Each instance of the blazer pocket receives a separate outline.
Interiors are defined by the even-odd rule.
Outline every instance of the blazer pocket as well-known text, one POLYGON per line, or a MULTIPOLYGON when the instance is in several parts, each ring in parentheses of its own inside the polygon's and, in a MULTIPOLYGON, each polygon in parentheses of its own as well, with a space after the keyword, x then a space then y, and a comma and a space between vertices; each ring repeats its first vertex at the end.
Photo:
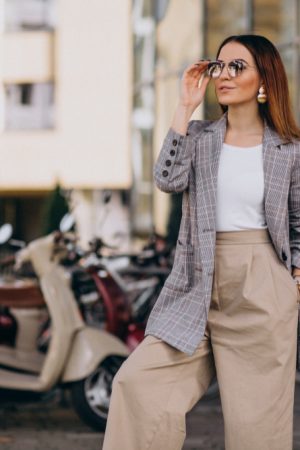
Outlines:
POLYGON ((173 290, 180 292, 187 292, 191 289, 192 285, 193 275, 193 258, 194 250, 192 245, 183 243, 180 239, 177 242, 174 260, 173 266, 170 274, 165 282, 165 286, 173 290))

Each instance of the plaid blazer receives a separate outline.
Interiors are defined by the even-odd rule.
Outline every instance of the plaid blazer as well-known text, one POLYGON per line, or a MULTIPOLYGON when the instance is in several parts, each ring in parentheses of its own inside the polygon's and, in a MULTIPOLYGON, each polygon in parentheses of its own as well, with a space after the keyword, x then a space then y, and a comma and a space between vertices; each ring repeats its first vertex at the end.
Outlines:
MULTIPOLYGON (((186 137, 169 129, 154 169, 154 177, 157 185, 163 192, 183 192, 182 217, 173 266, 172 270, 150 314, 144 335, 151 334, 162 339, 183 352, 192 355, 201 341, 205 331, 212 290, 216 233, 216 198, 218 163, 227 125, 227 113, 217 121, 190 121, 186 137)), ((287 142, 269 127, 265 126, 263 140, 264 200, 266 223, 277 255, 290 272, 292 265, 300 268, 300 142, 287 142)))

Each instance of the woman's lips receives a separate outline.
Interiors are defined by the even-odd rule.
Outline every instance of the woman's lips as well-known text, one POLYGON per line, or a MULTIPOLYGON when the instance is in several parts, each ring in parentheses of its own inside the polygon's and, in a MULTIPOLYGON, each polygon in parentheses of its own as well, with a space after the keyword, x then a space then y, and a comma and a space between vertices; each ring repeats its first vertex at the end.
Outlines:
POLYGON ((223 92, 227 92, 232 90, 236 88, 232 87, 224 85, 225 86, 220 86, 218 89, 218 91, 223 92))

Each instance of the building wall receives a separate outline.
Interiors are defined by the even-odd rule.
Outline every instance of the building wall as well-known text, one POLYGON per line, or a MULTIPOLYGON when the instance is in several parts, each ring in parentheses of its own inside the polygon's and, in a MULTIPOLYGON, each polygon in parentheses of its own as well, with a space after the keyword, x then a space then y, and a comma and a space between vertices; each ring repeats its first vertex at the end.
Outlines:
MULTIPOLYGON (((152 156, 156 159, 166 133, 171 123, 179 94, 180 78, 185 67, 201 57, 213 57, 219 42, 229 34, 256 31, 271 38, 281 49, 290 82, 294 107, 300 118, 299 85, 299 5, 297 0, 247 0, 240 2, 233 0, 225 3, 220 0, 170 0, 165 17, 156 26, 156 64, 154 73, 144 83, 155 88, 154 140, 152 134, 152 123, 143 126, 148 133, 135 154, 133 150, 132 104, 133 94, 133 63, 136 59, 136 43, 133 39, 132 0, 101 1, 97 0, 49 0, 42 2, 35 0, 0 0, 0 144, 1 154, 0 177, 0 196, 13 194, 21 197, 30 192, 40 193, 51 189, 57 180, 66 188, 75 188, 79 198, 89 210, 90 223, 82 219, 82 232, 87 240, 96 227, 99 199, 95 190, 109 189, 134 189, 140 200, 136 209, 137 225, 147 231, 152 227, 152 200, 152 156), (12 99, 21 94, 14 88, 20 84, 35 84, 36 107, 53 93, 53 105, 44 117, 34 117, 33 129, 27 129, 26 108, 10 109, 15 120, 6 121, 9 104, 6 100, 8 90, 12 99), (20 28, 11 9, 9 28, 3 26, 5 3, 16 8, 31 3, 51 3, 54 9, 47 20, 48 25, 42 29, 20 28), (135 164, 141 173, 139 191, 133 182, 132 168, 135 164)), ((154 187, 154 223, 158 232, 165 232, 169 209, 170 195, 161 193, 154 187)), ((194 118, 214 118, 220 113, 211 88, 208 93, 205 108, 197 108, 194 118)), ((151 88, 141 92, 152 106, 151 88)), ((145 15, 150 15, 152 1, 146 1, 145 15)), ((26 21, 39 21, 39 12, 33 20, 28 9, 26 21)), ((133 216, 126 218, 128 231, 133 216)), ((117 194, 115 205, 121 203, 117 194)), ((147 61, 140 60, 141 65, 147 65, 147 61)), ((22 95, 28 95, 26 88, 22 95)))
POLYGON ((54 31, 25 31, 3 32, 0 36, 0 56, 3 66, 0 75, 1 96, 0 121, 2 128, 0 135, 1 160, 0 171, 0 191, 50 190, 58 179, 64 187, 81 188, 127 188, 131 186, 130 143, 131 78, 132 55, 130 21, 131 0, 115 0, 111 2, 103 2, 96 0, 89 0, 88 4, 83 0, 57 0, 57 24, 54 31), (5 130, 5 89, 12 83, 42 83, 51 81, 54 85, 53 128, 29 130, 5 130))

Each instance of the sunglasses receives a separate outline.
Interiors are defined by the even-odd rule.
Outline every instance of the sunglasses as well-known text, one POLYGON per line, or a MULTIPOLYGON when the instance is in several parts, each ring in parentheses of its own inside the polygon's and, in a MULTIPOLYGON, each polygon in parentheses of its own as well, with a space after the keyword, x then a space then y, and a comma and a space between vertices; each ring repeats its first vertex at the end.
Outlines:
MULTIPOLYGON (((255 67, 251 66, 245 61, 241 59, 234 59, 227 64, 227 69, 228 75, 232 78, 234 78, 240 75, 244 70, 248 68, 252 68, 255 69, 255 67)), ((223 70, 226 65, 226 63, 222 61, 217 60, 209 63, 207 69, 207 74, 210 78, 214 79, 218 79, 220 76, 223 70)))

